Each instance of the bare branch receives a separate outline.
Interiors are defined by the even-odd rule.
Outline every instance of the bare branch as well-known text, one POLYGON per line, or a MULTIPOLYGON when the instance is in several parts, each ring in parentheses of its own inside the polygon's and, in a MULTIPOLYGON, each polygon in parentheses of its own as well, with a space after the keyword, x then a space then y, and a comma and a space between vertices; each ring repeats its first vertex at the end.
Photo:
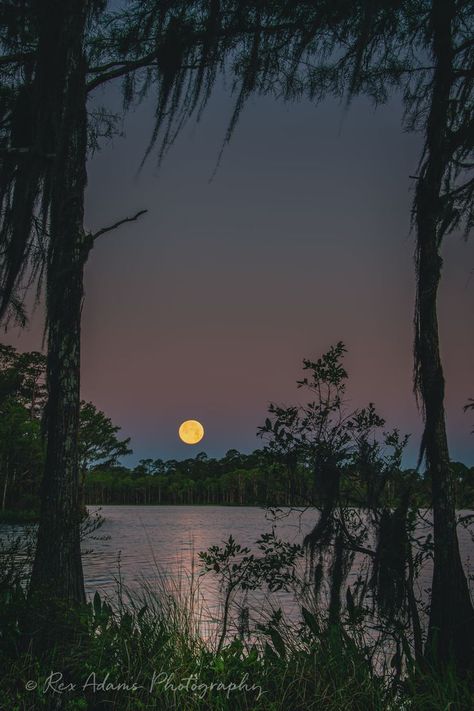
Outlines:
POLYGON ((95 233, 91 235, 91 239, 94 241, 104 234, 114 230, 126 223, 133 222, 135 221, 144 214, 149 211, 145 209, 138 212, 132 217, 128 217, 121 220, 115 223, 108 227, 102 228, 95 233))

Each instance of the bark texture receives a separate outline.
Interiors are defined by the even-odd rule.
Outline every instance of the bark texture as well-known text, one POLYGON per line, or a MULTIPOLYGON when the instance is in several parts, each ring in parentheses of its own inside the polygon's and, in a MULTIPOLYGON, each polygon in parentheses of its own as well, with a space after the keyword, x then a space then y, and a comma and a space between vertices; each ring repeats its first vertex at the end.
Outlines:
POLYGON ((443 261, 440 255, 443 177, 449 163, 448 126, 453 70, 452 24, 455 16, 455 3, 451 0, 432 0, 432 46, 436 67, 433 80, 431 105, 427 126, 425 159, 422 174, 418 182, 416 199, 417 255, 417 302, 416 335, 417 385, 422 397, 425 415, 423 448, 431 481, 434 524, 434 566, 431 608, 426 654, 428 659, 446 663, 452 659, 461 670, 472 666, 474 658, 474 612, 465 575, 460 557, 456 527, 455 498, 455 481, 450 465, 444 410, 444 376, 441 362, 437 312, 437 295, 443 261))
MULTIPOLYGON (((87 120, 86 111, 85 65, 83 42, 88 3, 83 0, 55 0, 39 4, 41 13, 39 55, 36 79, 38 95, 50 102, 40 120, 49 124, 54 161, 50 186, 45 186, 50 207, 50 230, 47 260, 47 294, 48 340, 47 375, 48 399, 45 419, 47 442, 46 459, 42 485, 42 503, 37 546, 30 587, 30 596, 48 600, 44 615, 55 615, 59 608, 73 607, 85 601, 80 545, 79 477, 77 451, 80 396, 80 326, 83 295, 83 269, 88 250, 83 228, 84 194, 86 183, 87 120)), ((38 617, 36 621, 39 633, 44 632, 45 626, 38 617)))

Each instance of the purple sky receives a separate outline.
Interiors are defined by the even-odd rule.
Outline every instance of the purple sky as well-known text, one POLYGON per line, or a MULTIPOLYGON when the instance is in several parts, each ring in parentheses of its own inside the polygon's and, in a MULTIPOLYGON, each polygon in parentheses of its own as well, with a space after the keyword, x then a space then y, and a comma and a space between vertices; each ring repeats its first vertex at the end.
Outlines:
MULTIPOLYGON (((346 363, 350 376, 348 392, 353 407, 373 401, 389 424, 413 435, 406 464, 412 464, 419 443, 420 421, 412 392, 412 321, 414 294, 413 239, 408 221, 421 138, 401 132, 401 106, 396 102, 375 111, 367 101, 355 101, 349 110, 329 101, 317 108, 306 102, 286 106, 267 99, 253 101, 245 110, 215 178, 209 183, 231 110, 231 102, 221 93, 211 103, 199 126, 189 125, 158 171, 152 157, 137 178, 137 169, 151 131, 152 107, 146 104, 127 119, 124 138, 117 138, 90 162, 86 225, 93 230, 147 207, 150 211, 141 221, 104 236, 92 254, 86 269, 86 298, 83 322, 83 396, 105 411, 132 441, 134 455, 126 460, 132 464, 143 456, 184 458, 203 450, 216 457, 233 448, 249 451, 261 445, 255 434, 270 400, 290 404, 303 394, 295 388, 303 357, 316 358, 337 340, 344 340, 349 350, 346 363), (196 448, 179 443, 176 431, 182 419, 200 419, 207 435, 196 448)), ((442 345, 447 384, 447 416, 452 457, 473 464, 472 418, 461 409, 474 390, 473 277, 474 244, 454 235, 446 241, 443 252, 445 263, 439 308, 442 345)), ((38 312, 27 333, 9 332, 8 340, 22 350, 40 347, 41 320, 38 312)))

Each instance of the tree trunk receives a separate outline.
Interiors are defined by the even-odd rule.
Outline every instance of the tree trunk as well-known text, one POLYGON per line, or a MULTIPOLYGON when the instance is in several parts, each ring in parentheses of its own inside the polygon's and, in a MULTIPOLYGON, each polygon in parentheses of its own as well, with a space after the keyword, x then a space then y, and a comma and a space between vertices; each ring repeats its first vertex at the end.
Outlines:
POLYGON ((443 177, 449 161, 448 145, 448 116, 452 77, 452 22, 456 11, 453 0, 433 0, 432 7, 433 52, 436 65, 433 82, 430 111, 427 126, 425 161, 416 194, 417 257, 416 372, 416 383, 423 400, 425 420, 422 449, 426 457, 428 472, 431 479, 434 528, 434 565, 431 607, 426 655, 430 660, 444 664, 452 659, 462 671, 472 665, 474 657, 474 613, 460 557, 456 528, 455 499, 455 482, 450 463, 444 416, 444 379, 440 354, 437 312, 437 294, 441 273, 442 261, 439 250, 442 235, 437 234, 442 214, 441 194, 443 177))
POLYGON ((6 507, 7 490, 8 486, 8 472, 9 470, 8 465, 5 468, 5 478, 3 490, 2 503, 2 511, 5 511, 6 507))
MULTIPOLYGON (((47 450, 42 486, 40 522, 37 545, 30 587, 30 597, 48 598, 45 615, 55 614, 57 601, 63 609, 85 601, 80 545, 80 512, 77 446, 80 394, 80 327, 83 292, 83 268, 87 254, 83 224, 84 191, 86 184, 86 100, 83 38, 88 3, 81 0, 55 0, 41 5, 41 26, 37 81, 53 83, 52 97, 51 126, 55 133, 55 153, 50 192, 50 232, 47 267, 47 302, 48 336, 47 376, 48 398, 46 417, 47 450)), ((52 621, 35 619, 35 627, 41 634, 52 621)))

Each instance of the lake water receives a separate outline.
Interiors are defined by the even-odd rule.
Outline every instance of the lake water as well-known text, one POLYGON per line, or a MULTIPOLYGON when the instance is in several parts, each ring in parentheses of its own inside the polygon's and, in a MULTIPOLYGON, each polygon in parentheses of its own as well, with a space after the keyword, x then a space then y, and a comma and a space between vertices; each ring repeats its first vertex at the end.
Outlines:
POLYGON ((275 531, 282 539, 300 544, 304 536, 311 528, 315 513, 306 512, 301 516, 285 517, 275 522, 270 520, 264 509, 252 507, 197 506, 105 506, 100 509, 90 507, 91 514, 97 511, 104 517, 104 525, 96 532, 94 540, 88 539, 84 546, 94 550, 84 557, 84 572, 87 592, 92 595, 96 589, 111 594, 116 588, 116 577, 120 566, 121 577, 125 584, 133 588, 141 585, 144 579, 151 583, 161 578, 164 573, 175 579, 192 571, 194 564, 195 574, 199 573, 197 554, 216 544, 221 545, 231 534, 239 544, 253 549, 261 533, 275 531))
MULTIPOLYGON (((213 545, 221 545, 231 535, 243 546, 256 550, 255 542, 262 533, 274 530, 279 538, 294 543, 302 543, 304 536, 314 524, 316 512, 308 510, 301 514, 295 512, 276 521, 270 518, 265 510, 254 507, 193 506, 105 506, 100 509, 90 507, 90 513, 99 512, 104 519, 103 525, 84 541, 84 571, 86 591, 91 598, 96 591, 117 601, 118 580, 124 588, 137 594, 145 585, 162 593, 163 588, 186 601, 192 583, 197 591, 200 611, 206 620, 218 619, 221 602, 217 580, 211 573, 201 578, 198 554, 213 545)), ((270 596, 262 591, 251 596, 245 603, 254 611, 258 608, 267 610, 281 606, 291 617, 296 603, 291 595, 270 596)), ((474 566, 474 544, 469 530, 460 526, 458 530, 461 553, 467 574, 472 577, 474 566)), ((422 596, 431 583, 431 566, 427 564, 419 580, 419 589, 422 596)), ((357 574, 357 559, 349 577, 349 583, 357 574)), ((464 511, 458 515, 465 515, 470 512, 464 511)))
MULTIPOLYGON (((161 595, 164 588, 184 603, 188 601, 190 587, 195 590, 194 609, 198 608, 202 633, 207 634, 205 628, 220 620, 222 599, 217 579, 211 574, 203 575, 197 554, 213 545, 223 545, 231 534, 236 542, 257 552, 255 543, 262 533, 274 531, 281 539, 294 543, 301 543, 305 534, 311 529, 314 513, 286 516, 275 521, 263 509, 252 507, 196 506, 105 506, 100 509, 89 507, 90 513, 99 512, 104 518, 104 523, 93 537, 86 540, 83 547, 91 549, 83 558, 86 592, 90 598, 96 590, 116 601, 120 582, 129 592, 136 594, 145 586, 161 595)), ((291 617, 295 604, 293 596, 285 593, 270 595, 257 591, 245 597, 236 595, 236 610, 245 603, 254 611, 259 608, 263 614, 281 606, 291 617)))
MULTIPOLYGON (((96 590, 112 597, 116 596, 118 577, 131 590, 139 590, 144 584, 161 589, 164 578, 168 580, 172 589, 186 597, 191 578, 199 582, 201 605, 206 608, 205 617, 219 619, 220 600, 218 585, 213 575, 200 576, 198 553, 215 544, 222 544, 231 535, 242 545, 255 550, 255 542, 263 532, 271 532, 273 527, 278 537, 293 543, 302 543, 304 535, 311 530, 315 520, 315 512, 308 510, 301 514, 295 512, 276 521, 263 509, 251 507, 195 506, 105 506, 99 511, 106 521, 96 534, 100 540, 90 540, 85 544, 94 550, 84 556, 84 571, 87 594, 92 596, 96 590)), ((259 607, 268 609, 280 606, 292 617, 295 602, 290 595, 272 596, 261 592, 250 596, 248 603, 252 610, 259 607)), ((467 574, 472 576, 474 561, 474 544, 469 530, 460 526, 458 530, 461 553, 467 574)), ((419 579, 419 592, 424 597, 431 584, 431 566, 428 562, 419 579)), ((357 573, 357 559, 348 580, 354 580, 357 573)), ((465 515, 470 512, 464 511, 458 515, 465 515)), ((91 513, 98 510, 91 506, 91 513)))

